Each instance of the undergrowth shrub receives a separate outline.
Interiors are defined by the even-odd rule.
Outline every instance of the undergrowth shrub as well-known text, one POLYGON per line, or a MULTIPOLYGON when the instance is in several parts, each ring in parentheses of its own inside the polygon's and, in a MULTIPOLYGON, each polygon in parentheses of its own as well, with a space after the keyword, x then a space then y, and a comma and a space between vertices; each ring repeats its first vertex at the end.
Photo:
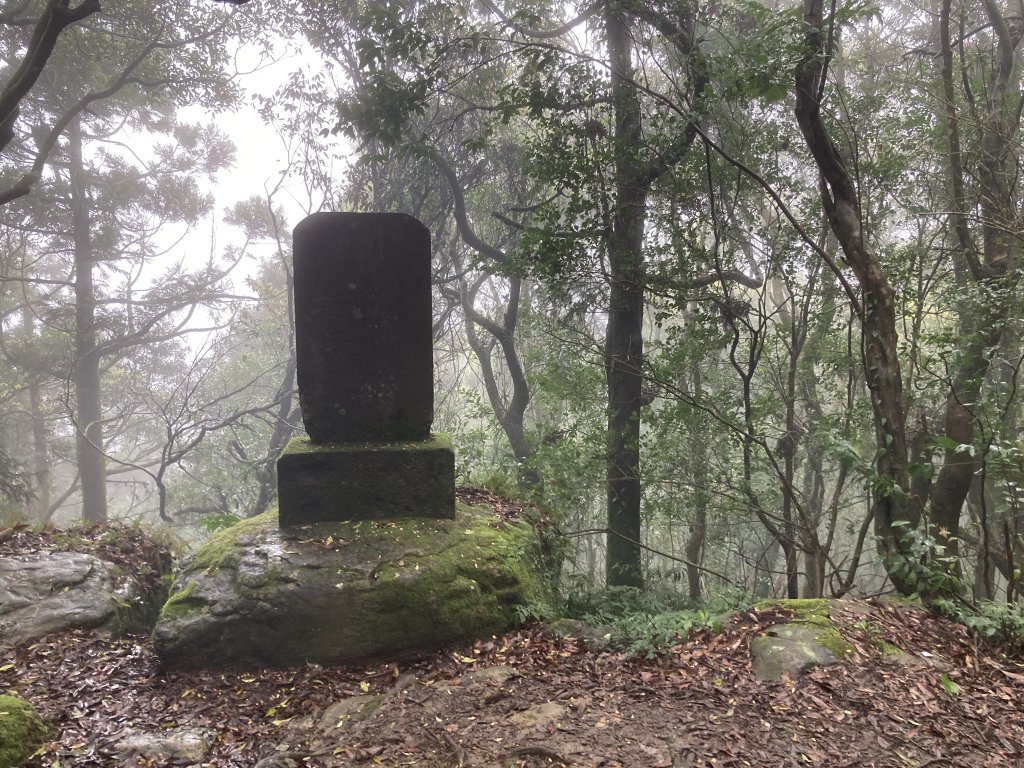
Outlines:
POLYGON ((572 589, 565 592, 561 613, 564 617, 582 621, 592 627, 608 627, 609 647, 635 657, 651 658, 688 639, 697 630, 715 627, 714 617, 720 613, 717 603, 694 608, 689 605, 687 597, 678 591, 668 590, 646 590, 630 587, 610 587, 601 589, 572 589))
POLYGON ((1024 650, 1024 607, 1019 603, 1009 603, 994 601, 982 601, 971 603, 961 599, 943 597, 932 600, 932 607, 942 614, 968 627, 987 640, 995 644, 1009 646, 1018 651, 1024 650))

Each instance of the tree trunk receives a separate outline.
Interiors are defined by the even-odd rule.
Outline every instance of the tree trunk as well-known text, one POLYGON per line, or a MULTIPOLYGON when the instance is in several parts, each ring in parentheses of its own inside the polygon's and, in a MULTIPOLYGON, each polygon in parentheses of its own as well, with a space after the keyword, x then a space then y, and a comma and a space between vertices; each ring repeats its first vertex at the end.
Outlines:
POLYGON ((262 462, 256 474, 259 484, 258 495, 248 516, 253 517, 262 513, 268 509, 277 492, 277 462, 288 442, 297 430, 301 419, 301 410, 295 406, 296 394, 296 357, 293 300, 294 295, 293 274, 287 259, 282 255, 280 259, 285 277, 285 294, 287 301, 287 312, 289 356, 285 364, 285 371, 277 393, 274 425, 262 462))
POLYGON ((756 559, 753 583, 754 597, 761 599, 772 598, 776 597, 774 578, 778 556, 782 548, 779 538, 773 536, 766 545, 761 548, 756 559))
POLYGON ((103 443, 102 406, 99 371, 99 354, 97 348, 95 311, 96 301, 93 280, 94 258, 90 227, 90 210, 82 151, 83 145, 80 121, 76 119, 68 129, 71 180, 75 278, 75 353, 74 381, 76 396, 76 452, 81 485, 83 522, 94 524, 107 522, 107 510, 105 462, 103 443))
MULTIPOLYGON (((32 371, 27 387, 31 428, 33 495, 31 502, 32 519, 39 523, 47 522, 51 500, 51 481, 49 451, 41 384, 38 371, 32 371)), ((23 333, 29 341, 36 335, 33 328, 34 316, 27 299, 23 307, 22 320, 23 333)))
POLYGON ((917 587, 909 573, 904 526, 916 528, 920 521, 923 503, 909 494, 910 478, 894 294, 880 263, 864 232, 857 188, 838 146, 828 133, 822 118, 821 99, 827 77, 831 42, 823 37, 823 0, 804 0, 806 27, 803 58, 797 68, 795 82, 797 123, 821 176, 821 199, 828 221, 861 288, 860 309, 863 365, 873 407, 877 448, 874 511, 874 524, 879 550, 895 586, 903 593, 912 593, 917 587))
POLYGON ((694 517, 685 546, 686 569, 689 601, 695 605, 700 604, 703 600, 700 565, 707 533, 707 522, 708 492, 705 485, 707 481, 705 467, 694 467, 693 475, 694 484, 697 488, 694 499, 694 517))
MULTIPOLYGON (((703 599, 700 565, 707 533, 707 512, 710 499, 710 490, 708 486, 708 463, 709 443, 691 427, 690 433, 693 444, 690 472, 694 488, 694 516, 685 546, 686 568, 689 600, 693 604, 699 604, 703 599)), ((699 402, 703 397, 703 382, 700 361, 696 360, 692 367, 692 396, 699 402)))
MULTIPOLYGON (((976 409, 983 385, 1007 321, 1017 277, 1020 222, 1016 192, 1016 140, 1019 125, 1020 79, 1016 74, 1016 50, 1021 32, 1011 30, 992 0, 983 1, 997 43, 982 123, 981 154, 977 172, 983 241, 983 263, 979 265, 967 228, 958 123, 953 84, 953 57, 950 27, 951 0, 944 0, 940 18, 943 94, 954 223, 962 259, 966 262, 976 283, 980 283, 979 295, 962 314, 961 336, 968 340, 945 403, 945 436, 958 445, 973 445, 976 409)), ((957 556, 961 512, 979 465, 977 456, 949 445, 932 490, 930 515, 933 531, 950 556, 957 556)))
POLYGON ((501 323, 488 318, 476 310, 475 301, 481 284, 478 280, 471 287, 463 281, 459 295, 463 310, 467 340, 478 362, 488 399, 497 420, 508 441, 519 470, 519 482, 528 491, 538 494, 543 494, 542 477, 534 462, 534 451, 526 437, 525 414, 531 398, 529 385, 515 344, 515 332, 518 321, 522 282, 520 277, 510 277, 509 282, 509 296, 501 323), (500 347, 507 372, 512 385, 512 396, 506 400, 502 393, 491 359, 493 344, 481 340, 477 327, 483 328, 500 347))
MULTIPOLYGON (((518 322, 522 285, 521 277, 513 276, 509 279, 509 298, 500 323, 477 311, 475 307, 476 298, 485 277, 469 285, 464 279, 460 281, 459 298, 463 311, 467 336, 471 349, 479 362, 486 392, 494 414, 508 441, 519 468, 519 482, 524 488, 539 495, 543 493, 543 480, 534 460, 535 451, 526 438, 525 414, 531 398, 530 387, 516 347, 515 333, 518 322), (491 360, 493 345, 480 339, 477 327, 483 328, 500 347, 512 386, 512 396, 506 400, 501 393, 491 360)), ((499 265, 509 266, 512 262, 507 253, 480 238, 470 222, 461 182, 453 166, 431 147, 423 149, 446 179, 451 190, 455 217, 460 239, 478 253, 499 265)), ((453 242, 452 259, 461 274, 465 271, 453 242)))
POLYGON ((615 200, 607 246, 610 275, 609 301, 605 353, 608 394, 608 444, 607 448, 608 534, 606 572, 608 585, 641 587, 643 583, 641 549, 641 485, 639 473, 642 382, 644 293, 642 251, 648 184, 638 177, 640 165, 638 151, 642 141, 640 100, 635 86, 630 33, 616 3, 608 3, 605 9, 605 22, 610 60, 612 99, 615 118, 615 200))

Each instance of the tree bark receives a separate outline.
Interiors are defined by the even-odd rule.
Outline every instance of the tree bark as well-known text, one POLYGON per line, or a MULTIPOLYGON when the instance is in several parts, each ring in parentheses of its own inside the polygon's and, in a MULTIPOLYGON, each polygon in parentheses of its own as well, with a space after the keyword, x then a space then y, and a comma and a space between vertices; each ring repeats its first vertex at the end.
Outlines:
MULTIPOLYGON (((708 441, 704 440, 702 435, 698 435, 696 429, 692 429, 690 433, 694 443, 690 471, 694 488, 694 516, 685 546, 686 568, 689 600, 694 605, 700 604, 703 599, 700 564, 707 533, 707 512, 711 493, 708 484, 708 441)), ((692 396, 699 401, 703 396, 703 379, 699 361, 695 361, 692 367, 692 396)))
POLYGON ((910 494, 910 477, 905 425, 902 377, 899 358, 894 292, 864 231, 856 184, 837 145, 830 136, 823 120, 821 105, 829 64, 828 52, 831 41, 824 39, 823 0, 804 0, 806 29, 803 56, 795 75, 796 116, 799 127, 820 174, 821 199, 828 221, 859 284, 862 294, 860 311, 863 365, 873 407, 877 447, 874 522, 879 549, 891 578, 899 591, 910 594, 917 586, 906 574, 908 552, 904 534, 904 526, 917 528, 924 504, 910 494))
POLYGON ((463 281, 459 295, 462 306, 468 343, 478 361, 485 389, 493 412, 508 441, 519 468, 519 481, 528 491, 543 493, 542 477, 534 463, 534 451, 526 437, 525 414, 530 401, 530 389, 515 343, 515 332, 518 321, 522 283, 519 277, 510 277, 509 281, 509 298, 500 324, 475 309, 475 299, 480 287, 479 281, 470 286, 463 281), (478 334, 477 327, 484 329, 500 347, 508 375, 512 385, 512 395, 507 400, 502 396, 491 358, 493 343, 486 343, 478 334))
POLYGON ((85 0, 74 8, 70 7, 70 0, 49 0, 34 28, 33 33, 21 64, 0 91, 0 153, 4 150, 14 137, 13 125, 18 116, 20 104, 39 78, 55 47, 60 34, 69 26, 101 10, 99 0, 85 0))
MULTIPOLYGON (((33 496, 31 502, 32 518, 39 523, 46 522, 51 500, 51 478, 48 439, 39 371, 32 371, 27 385, 31 431, 32 456, 33 496)), ((26 298, 22 314, 22 328, 27 341, 31 341, 35 335, 33 327, 34 315, 26 298)))
MULTIPOLYGON (((975 435, 975 409, 981 397, 983 383, 993 361, 1008 319, 1013 289, 1016 283, 1021 221, 1015 191, 1016 184, 1020 89, 1015 50, 1020 41, 1020 32, 1012 32, 993 0, 982 1, 996 38, 994 62, 982 119, 981 154, 977 172, 984 261, 979 265, 967 227, 960 142, 953 79, 953 54, 950 29, 951 0, 944 0, 940 15, 940 37, 944 107, 951 194, 960 258, 967 263, 975 283, 981 286, 978 297, 961 316, 961 335, 967 343, 950 387, 945 406, 945 436, 958 445, 971 446, 975 435)), ((945 546, 947 556, 957 556, 961 513, 979 465, 979 457, 968 451, 948 446, 931 494, 930 518, 934 535, 945 546)))
POLYGON ((75 398, 76 453, 81 484, 83 522, 99 525, 107 520, 106 472, 103 440, 102 406, 95 313, 96 301, 93 279, 94 256, 91 235, 90 209, 82 150, 83 144, 80 119, 72 123, 68 134, 72 200, 72 219, 75 273, 75 347, 76 359, 74 371, 75 398))
POLYGON ((640 446, 644 293, 642 247, 649 184, 637 176, 639 165, 638 149, 642 141, 641 105, 634 80, 631 41, 625 18, 615 3, 607 3, 604 20, 610 58, 612 101, 615 118, 615 200, 607 246, 610 275, 608 318, 605 348, 605 359, 608 394, 607 496, 608 536, 606 570, 607 583, 612 586, 642 586, 640 446))
MULTIPOLYGON (((505 434, 518 465, 520 483, 531 492, 543 493, 543 479, 533 460, 536 451, 526 438, 525 414, 531 398, 530 387, 516 347, 515 333, 518 322, 522 283, 521 278, 512 275, 509 279, 509 297, 500 323, 478 312, 475 307, 475 300, 481 285, 479 281, 471 285, 460 279, 459 301, 463 309, 468 342, 479 363, 487 395, 496 419, 505 434), (482 340, 477 331, 478 326, 487 332, 500 347, 506 369, 512 384, 512 394, 507 402, 500 392, 491 359, 493 344, 482 340)), ((476 233, 470 221, 461 182, 453 166, 434 149, 425 147, 423 151, 432 161, 445 178, 451 191, 457 228, 461 241, 496 265, 509 265, 511 260, 506 252, 480 238, 476 233)), ((464 271, 460 260, 453 258, 460 272, 464 271)))

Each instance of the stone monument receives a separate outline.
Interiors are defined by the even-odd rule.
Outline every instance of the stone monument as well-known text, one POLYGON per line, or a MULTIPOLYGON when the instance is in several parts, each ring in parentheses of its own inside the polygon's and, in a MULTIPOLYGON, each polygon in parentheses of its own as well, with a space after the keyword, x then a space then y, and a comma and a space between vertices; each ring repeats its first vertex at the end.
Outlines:
POLYGON ((433 370, 430 241, 429 231, 417 220, 404 214, 316 213, 298 223, 293 238, 297 377, 303 418, 308 437, 291 441, 278 463, 279 525, 283 527, 319 522, 406 517, 454 518, 454 455, 447 440, 430 432, 433 413, 433 370))

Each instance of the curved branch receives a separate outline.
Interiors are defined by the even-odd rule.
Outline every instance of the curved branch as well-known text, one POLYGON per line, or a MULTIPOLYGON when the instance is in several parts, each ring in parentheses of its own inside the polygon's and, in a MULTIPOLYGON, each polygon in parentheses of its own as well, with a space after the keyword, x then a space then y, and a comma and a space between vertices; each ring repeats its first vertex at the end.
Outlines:
POLYGON ((77 7, 69 8, 70 0, 50 0, 35 28, 26 53, 18 70, 13 74, 0 94, 0 152, 9 144, 13 137, 13 124, 17 117, 20 103, 31 89, 42 72, 54 49, 59 36, 67 27, 101 10, 99 0, 84 0, 77 7))
POLYGON ((14 185, 6 190, 0 191, 0 206, 29 194, 41 178, 50 154, 56 145, 60 137, 72 122, 93 103, 113 96, 128 84, 135 82, 130 76, 144 61, 152 51, 162 46, 154 42, 145 47, 125 68, 114 82, 104 90, 87 94, 64 113, 57 121, 39 147, 32 168, 14 185))
POLYGON ((558 27, 548 30, 540 30, 526 27, 511 21, 507 15, 491 0, 483 0, 483 5, 497 16, 506 25, 516 32, 526 37, 537 39, 551 39, 561 37, 583 22, 595 15, 598 9, 598 4, 594 3, 577 16, 558 27))
POLYGON ((481 254, 502 265, 508 265, 509 261, 508 256, 501 250, 487 243, 477 236, 468 218, 464 194, 460 180, 451 164, 432 147, 421 145, 417 149, 433 163, 446 179, 452 192, 455 217, 461 239, 469 246, 481 254))

